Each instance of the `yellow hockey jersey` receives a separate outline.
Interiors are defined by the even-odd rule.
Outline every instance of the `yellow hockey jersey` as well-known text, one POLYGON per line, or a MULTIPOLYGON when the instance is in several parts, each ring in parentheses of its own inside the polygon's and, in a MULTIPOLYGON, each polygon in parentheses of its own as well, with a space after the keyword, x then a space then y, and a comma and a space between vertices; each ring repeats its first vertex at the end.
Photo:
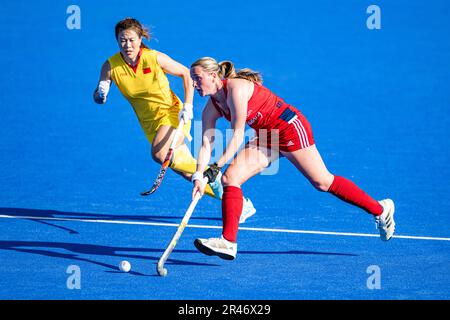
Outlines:
MULTIPOLYGON (((163 125, 170 125, 175 128, 179 125, 178 115, 183 105, 181 101, 171 89, 166 74, 157 62, 157 51, 146 48, 142 48, 138 62, 135 67, 130 66, 123 58, 120 52, 119 52, 108 59, 110 66, 112 79, 123 95, 129 102, 132 106, 143 129, 150 143, 152 143, 155 134, 159 127, 163 125)), ((184 135, 191 141, 190 130, 190 122, 183 127, 184 135)))

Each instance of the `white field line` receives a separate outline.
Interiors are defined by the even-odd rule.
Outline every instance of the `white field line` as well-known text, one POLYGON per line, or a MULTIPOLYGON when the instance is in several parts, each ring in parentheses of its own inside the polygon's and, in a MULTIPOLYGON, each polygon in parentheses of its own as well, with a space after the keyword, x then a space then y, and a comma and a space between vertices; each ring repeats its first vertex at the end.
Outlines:
MULTIPOLYGON (((178 227, 179 224, 175 223, 144 222, 140 221, 125 221, 113 220, 91 219, 49 217, 29 216, 0 215, 0 218, 13 219, 49 220, 62 221, 69 221, 93 223, 119 224, 136 225, 160 226, 171 227, 178 227)), ((243 230, 259 232, 291 233, 304 234, 332 235, 337 236, 371 237, 379 237, 379 234, 352 233, 344 232, 332 232, 308 230, 294 230, 288 229, 266 228, 258 228, 244 227, 240 226, 238 230, 243 230)), ((423 240, 446 241, 450 241, 450 238, 439 237, 421 236, 395 235, 392 238, 404 239, 423 240)), ((188 224, 186 227, 194 228, 213 229, 221 229, 221 226, 201 225, 188 224)))

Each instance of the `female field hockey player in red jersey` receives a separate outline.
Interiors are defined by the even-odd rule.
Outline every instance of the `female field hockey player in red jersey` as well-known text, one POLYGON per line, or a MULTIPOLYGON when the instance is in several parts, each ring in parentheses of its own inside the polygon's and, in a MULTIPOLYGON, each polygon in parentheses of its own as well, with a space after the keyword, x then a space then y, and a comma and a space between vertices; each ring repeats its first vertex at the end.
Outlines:
POLYGON ((249 179, 260 172, 281 155, 287 158, 311 183, 317 190, 330 193, 346 202, 359 207, 374 216, 381 240, 388 241, 393 235, 395 229, 393 200, 388 199, 376 201, 348 179, 329 173, 316 147, 310 124, 300 111, 285 102, 262 85, 262 79, 259 73, 246 68, 236 72, 232 62, 226 61, 219 63, 212 58, 206 57, 198 60, 191 65, 191 75, 194 85, 200 96, 210 96, 202 115, 203 144, 200 149, 197 161, 197 171, 193 176, 193 197, 199 191, 202 195, 201 178, 206 175, 211 182, 228 161, 235 157, 221 177, 224 189, 222 201, 222 211, 223 229, 221 238, 196 239, 194 243, 199 251, 208 255, 216 255, 223 259, 232 260, 236 257, 238 224, 243 204, 241 186, 249 179), (223 116, 231 122, 233 134, 223 154, 216 163, 206 169, 210 158, 216 120, 223 116), (244 149, 237 151, 243 142, 246 123, 256 131, 256 137, 247 143, 244 149))

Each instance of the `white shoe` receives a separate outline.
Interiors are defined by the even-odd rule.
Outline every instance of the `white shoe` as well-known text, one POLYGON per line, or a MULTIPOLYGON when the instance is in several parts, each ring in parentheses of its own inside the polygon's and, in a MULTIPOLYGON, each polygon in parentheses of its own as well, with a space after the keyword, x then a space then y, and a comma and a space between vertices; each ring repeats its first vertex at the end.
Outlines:
POLYGON ((254 208, 253 204, 249 198, 246 198, 244 197, 242 213, 241 214, 239 222, 240 224, 245 223, 245 222, 248 218, 252 216, 256 213, 256 209, 254 208))
POLYGON ((395 228, 394 214, 395 210, 394 202, 390 199, 387 199, 379 201, 383 208, 383 213, 379 216, 375 216, 375 221, 378 229, 380 233, 381 240, 386 241, 390 240, 394 234, 395 228))
POLYGON ((220 238, 198 239, 194 240, 194 244, 199 251, 207 255, 215 255, 223 259, 228 260, 234 260, 236 256, 237 252, 237 244, 229 241, 222 237, 220 238))
POLYGON ((212 190, 214 194, 217 199, 222 199, 223 193, 223 187, 221 181, 222 173, 219 171, 218 175, 217 175, 215 180, 212 182, 208 183, 212 190))

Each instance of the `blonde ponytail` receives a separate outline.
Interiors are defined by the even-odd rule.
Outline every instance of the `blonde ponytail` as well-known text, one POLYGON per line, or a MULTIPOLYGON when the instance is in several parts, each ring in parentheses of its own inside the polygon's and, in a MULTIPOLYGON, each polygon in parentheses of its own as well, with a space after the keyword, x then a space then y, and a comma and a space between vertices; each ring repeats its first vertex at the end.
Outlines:
POLYGON ((218 63, 219 68, 219 72, 218 73, 220 78, 228 79, 229 78, 235 78, 237 74, 236 73, 234 65, 231 61, 223 61, 218 63))
POLYGON ((239 70, 236 76, 236 78, 240 78, 245 79, 251 81, 255 83, 261 84, 263 83, 263 79, 261 74, 259 72, 255 71, 252 70, 248 68, 244 68, 244 69, 239 70))
POLYGON ((206 71, 216 73, 220 79, 231 79, 236 78, 243 79, 257 83, 262 85, 263 79, 260 73, 252 70, 248 68, 241 69, 236 72, 233 62, 229 61, 223 61, 219 63, 213 58, 207 57, 199 59, 192 64, 191 67, 192 68, 199 66, 206 71))

